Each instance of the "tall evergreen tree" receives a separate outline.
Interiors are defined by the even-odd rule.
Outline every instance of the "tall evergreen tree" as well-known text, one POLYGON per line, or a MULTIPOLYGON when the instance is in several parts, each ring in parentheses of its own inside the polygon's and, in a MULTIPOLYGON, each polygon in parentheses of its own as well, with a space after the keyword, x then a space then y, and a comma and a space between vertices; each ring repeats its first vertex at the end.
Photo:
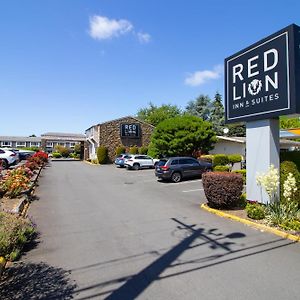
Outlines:
POLYGON ((186 107, 186 112, 191 115, 199 117, 206 121, 210 119, 210 113, 211 99, 208 97, 210 96, 204 95, 202 94, 194 100, 188 102, 188 103, 186 107))
POLYGON ((214 130, 217 135, 223 135, 223 131, 225 122, 225 116, 224 107, 222 103, 222 99, 220 94, 217 92, 211 105, 210 115, 210 119, 209 120, 212 124, 214 130))

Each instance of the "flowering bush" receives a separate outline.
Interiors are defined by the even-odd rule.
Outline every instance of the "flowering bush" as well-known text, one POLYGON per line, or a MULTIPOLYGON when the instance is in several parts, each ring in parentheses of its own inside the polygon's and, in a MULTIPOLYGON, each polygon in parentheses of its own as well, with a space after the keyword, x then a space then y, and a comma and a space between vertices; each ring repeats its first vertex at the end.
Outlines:
POLYGON ((47 163, 48 161, 48 154, 42 151, 39 151, 37 152, 31 157, 37 159, 38 157, 39 161, 40 161, 44 163, 47 163))
POLYGON ((283 195, 286 200, 290 201, 292 196, 295 195, 296 191, 297 191, 296 180, 292 173, 289 173, 287 179, 284 181, 283 186, 283 195))
POLYGON ((279 176, 279 171, 273 166, 275 165, 271 165, 269 168, 268 172, 264 174, 257 174, 256 179, 257 184, 263 187, 266 191, 270 198, 271 202, 273 202, 278 199, 279 176))
POLYGON ((8 213, 0 212, 0 255, 12 261, 18 258, 24 245, 34 238, 35 233, 36 233, 34 224, 28 219, 25 219, 8 213))
POLYGON ((16 175, 9 173, 3 177, 3 178, 0 184, 0 189, 6 193, 4 194, 10 198, 14 198, 20 195, 22 191, 26 190, 30 187, 31 183, 30 179, 24 175, 16 175))

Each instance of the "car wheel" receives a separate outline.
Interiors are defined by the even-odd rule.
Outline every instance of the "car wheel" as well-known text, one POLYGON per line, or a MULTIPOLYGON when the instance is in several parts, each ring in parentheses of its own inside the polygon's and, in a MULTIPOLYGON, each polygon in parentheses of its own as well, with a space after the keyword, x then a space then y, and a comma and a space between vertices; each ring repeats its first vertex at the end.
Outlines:
POLYGON ((5 159, 3 159, 2 162, 2 168, 4 169, 8 169, 9 165, 7 160, 5 159))
POLYGON ((174 172, 171 177, 172 182, 177 183, 181 181, 182 177, 182 175, 178 172, 174 172))
POLYGON ((134 164, 133 165, 133 169, 135 170, 139 170, 140 166, 140 165, 136 163, 134 164))

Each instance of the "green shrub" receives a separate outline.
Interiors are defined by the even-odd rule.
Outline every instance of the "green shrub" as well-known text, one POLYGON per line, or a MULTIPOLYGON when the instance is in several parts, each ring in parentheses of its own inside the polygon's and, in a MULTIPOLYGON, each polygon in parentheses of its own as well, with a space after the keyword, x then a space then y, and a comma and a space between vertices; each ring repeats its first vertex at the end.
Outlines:
POLYGON ((68 158, 67 157, 69 156, 70 152, 70 150, 66 147, 59 145, 55 146, 55 148, 56 152, 60 153, 62 157, 68 158))
POLYGON ((31 222, 27 219, 14 215, 8 213, 0 212, 0 255, 7 259, 14 260, 18 258, 24 245, 31 240, 34 236, 35 230, 31 222))
POLYGON ((289 230, 300 231, 300 221, 296 220, 288 220, 284 221, 284 222, 280 224, 280 227, 286 230, 289 230))
POLYGON ((97 157, 99 164, 104 164, 108 162, 108 149, 106 148, 107 147, 101 146, 97 148, 97 157))
POLYGON ((41 150, 41 148, 36 146, 31 146, 33 147, 25 147, 19 148, 17 149, 24 150, 28 150, 37 152, 41 150))
POLYGON ((298 188, 296 192, 295 191, 294 199, 293 201, 297 202, 300 208, 300 172, 299 172, 295 163, 291 161, 283 161, 280 165, 280 197, 281 201, 286 201, 286 200, 283 195, 284 189, 283 190, 283 185, 288 176, 289 173, 292 173, 296 181, 296 185, 298 188))
POLYGON ((281 203, 278 201, 268 205, 265 212, 266 214, 266 219, 270 225, 280 226, 280 225, 285 223, 287 221, 299 219, 299 212, 297 203, 293 202, 281 203))
POLYGON ((52 155, 54 158, 60 158, 63 156, 58 152, 53 152, 52 155))
POLYGON ((241 169, 243 170, 238 170, 232 171, 233 173, 242 174, 244 184, 246 184, 246 169, 241 169))
POLYGON ((246 193, 244 193, 240 196, 240 200, 238 204, 238 207, 243 208, 245 208, 247 204, 247 202, 246 193))
POLYGON ((138 153, 139 151, 139 154, 143 155, 147 155, 148 151, 148 147, 142 146, 141 148, 140 146, 138 153))
POLYGON ((123 146, 118 146, 115 151, 116 155, 117 156, 121 154, 127 153, 126 152, 126 148, 123 146))
POLYGON ((213 170, 217 172, 229 172, 230 169, 229 166, 219 165, 215 166, 214 166, 213 170))
POLYGON ((229 163, 233 164, 236 163, 241 162, 242 158, 243 157, 239 154, 232 154, 228 155, 228 157, 229 163))
POLYGON ((290 151, 286 152, 280 152, 280 158, 281 162, 286 161, 291 161, 295 163, 299 172, 300 172, 300 151, 290 151))
POLYGON ((265 217, 265 210, 264 206, 257 203, 247 203, 246 208, 247 216, 252 219, 258 220, 266 218, 265 217))
POLYGON ((202 179, 204 190, 208 203, 209 207, 220 208, 229 208, 236 207, 240 201, 241 196, 243 188, 243 184, 242 175, 228 172, 209 172, 203 174, 202 179))
POLYGON ((132 146, 131 148, 130 146, 129 153, 135 155, 133 154, 138 154, 138 147, 136 146, 132 146))
POLYGON ((213 161, 213 166, 224 166, 228 164, 229 162, 228 156, 224 154, 216 154, 215 156, 214 154, 213 161))
POLYGON ((78 154, 74 152, 72 153, 70 153, 69 157, 75 159, 79 159, 80 158, 80 154, 78 154))

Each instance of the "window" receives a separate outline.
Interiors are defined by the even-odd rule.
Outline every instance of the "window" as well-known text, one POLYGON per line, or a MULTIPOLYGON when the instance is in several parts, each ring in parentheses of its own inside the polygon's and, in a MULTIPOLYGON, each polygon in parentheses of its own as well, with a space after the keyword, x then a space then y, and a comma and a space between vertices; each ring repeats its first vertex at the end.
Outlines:
POLYGON ((53 147, 53 142, 47 142, 46 145, 46 147, 53 147))
POLYGON ((178 165, 178 160, 173 160, 171 163, 171 165, 178 165))
POLYGON ((12 146, 12 142, 8 141, 5 141, 1 143, 3 147, 4 146, 7 147, 11 147, 12 146))
POLYGON ((184 165, 189 164, 193 164, 194 162, 194 160, 188 159, 180 159, 179 162, 179 164, 186 164, 184 165))
POLYGON ((63 146, 65 146, 65 143, 61 142, 59 142, 58 145, 63 146))
POLYGON ((40 145, 40 143, 38 142, 30 142, 30 146, 33 147, 31 146, 35 146, 39 147, 40 145))
POLYGON ((75 147, 76 142, 75 144, 75 142, 70 142, 70 146, 71 148, 75 147))
POLYGON ((16 147, 26 147, 26 142, 22 142, 18 141, 16 143, 16 147))

